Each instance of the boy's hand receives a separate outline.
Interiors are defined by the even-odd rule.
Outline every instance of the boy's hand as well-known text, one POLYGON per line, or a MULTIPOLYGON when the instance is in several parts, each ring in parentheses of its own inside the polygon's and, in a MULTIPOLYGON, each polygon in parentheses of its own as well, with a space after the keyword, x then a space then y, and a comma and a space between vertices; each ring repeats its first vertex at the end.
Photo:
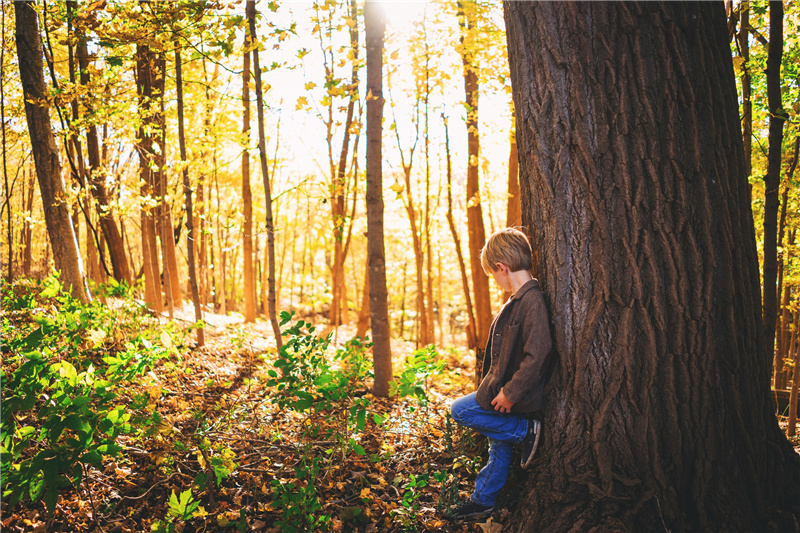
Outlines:
POLYGON ((495 410, 504 413, 510 413, 513 403, 508 400, 505 396, 502 387, 497 396, 493 399, 491 403, 495 410))

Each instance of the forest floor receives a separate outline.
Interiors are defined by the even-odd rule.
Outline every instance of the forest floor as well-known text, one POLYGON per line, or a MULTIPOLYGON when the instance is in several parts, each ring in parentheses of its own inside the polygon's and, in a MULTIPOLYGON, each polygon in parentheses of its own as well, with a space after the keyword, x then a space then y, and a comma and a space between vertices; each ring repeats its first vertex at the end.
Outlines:
MULTIPOLYGON (((186 341, 127 386, 119 400, 153 414, 148 429, 116 438, 124 452, 104 459, 101 466, 85 465, 81 484, 60 490, 51 519, 42 500, 32 504, 28 499, 11 509, 3 502, 1 524, 3 532, 102 532, 106 533, 240 531, 273 533, 293 531, 396 532, 471 531, 500 532, 524 493, 525 475, 516 461, 491 518, 480 522, 452 523, 444 518, 443 510, 468 495, 487 452, 480 439, 450 423, 449 402, 472 390, 473 360, 464 347, 439 349, 437 357, 444 364, 436 368, 413 365, 414 343, 393 340, 394 375, 409 386, 390 400, 371 396, 369 379, 351 382, 348 396, 304 410, 278 403, 288 395, 275 385, 275 342, 269 322, 260 319, 254 324, 245 324, 240 315, 205 315, 206 346, 192 349, 194 334, 184 336, 186 341)), ((352 327, 344 326, 332 331, 330 352, 347 349, 346 341, 355 334, 352 327)), ((191 323, 193 315, 189 306, 176 316, 178 322, 191 323)), ((317 330, 312 338, 306 329, 301 338, 312 343, 330 331, 317 330)), ((800 454, 800 437, 792 442, 800 454)), ((325 391, 324 379, 314 382, 325 391)), ((167 328, 165 319, 154 327, 167 328)))
MULTIPOLYGON (((299 531, 499 531, 522 495, 523 471, 514 468, 491 519, 477 523, 452 523, 443 518, 442 509, 468 495, 485 455, 485 446, 449 423, 449 401, 472 390, 473 365, 465 348, 451 348, 438 352, 447 364, 424 383, 426 403, 413 395, 393 399, 373 398, 365 382, 355 399, 369 399, 369 413, 360 432, 346 424, 347 413, 335 408, 322 413, 281 408, 272 401, 279 392, 267 385, 276 347, 269 322, 260 319, 254 324, 244 324, 240 315, 205 315, 206 346, 199 349, 184 348, 182 353, 163 362, 130 385, 124 396, 129 403, 146 398, 147 408, 160 414, 161 421, 143 436, 117 438, 125 451, 97 468, 87 466, 80 487, 60 490, 52 520, 43 501, 2 508, 2 531, 137 532, 253 531, 260 532, 299 531), (382 419, 378 425, 371 414, 378 413, 382 419)), ((403 370, 415 348, 413 343, 395 340, 392 345, 395 374, 403 370)), ((332 332, 332 344, 339 349, 355 332, 345 325, 332 332)), ((176 318, 191 322, 191 309, 184 309, 176 318)))

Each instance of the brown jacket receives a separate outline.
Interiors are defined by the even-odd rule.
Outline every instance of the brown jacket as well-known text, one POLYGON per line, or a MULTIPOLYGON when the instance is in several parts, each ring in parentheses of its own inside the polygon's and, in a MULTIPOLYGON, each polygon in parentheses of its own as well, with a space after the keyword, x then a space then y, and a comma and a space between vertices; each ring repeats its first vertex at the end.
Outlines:
POLYGON ((476 400, 481 407, 488 410, 494 410, 491 402, 502 388, 507 399, 513 403, 511 412, 521 414, 530 413, 542 409, 542 394, 549 372, 549 362, 552 345, 548 315, 544 299, 537 280, 532 279, 520 288, 504 305, 493 321, 484 355, 483 378, 477 391, 476 400))

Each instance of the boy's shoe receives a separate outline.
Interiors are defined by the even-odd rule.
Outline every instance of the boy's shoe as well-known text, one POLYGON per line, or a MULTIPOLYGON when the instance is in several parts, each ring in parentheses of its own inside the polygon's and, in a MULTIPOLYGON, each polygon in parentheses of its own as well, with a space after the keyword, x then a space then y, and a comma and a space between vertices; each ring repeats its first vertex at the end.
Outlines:
POLYGON ((521 467, 526 470, 531 463, 535 454, 541 433, 541 424, 539 420, 533 419, 529 421, 528 433, 527 434, 521 443, 521 467))
POLYGON ((494 511, 494 506, 486 506, 475 503, 469 498, 457 506, 455 506, 450 508, 445 514, 448 519, 453 520, 459 520, 483 517, 487 516, 494 511))

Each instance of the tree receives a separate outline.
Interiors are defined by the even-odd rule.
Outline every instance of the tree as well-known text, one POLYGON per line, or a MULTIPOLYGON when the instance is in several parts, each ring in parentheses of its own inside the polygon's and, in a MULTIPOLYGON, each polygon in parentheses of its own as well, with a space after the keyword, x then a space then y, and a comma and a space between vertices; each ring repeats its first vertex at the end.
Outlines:
MULTIPOLYGON (((270 320, 278 349, 282 347, 282 339, 276 309, 277 301, 275 286, 275 258, 274 231, 272 211, 271 187, 267 165, 266 144, 264 126, 264 105, 261 72, 259 64, 259 57, 258 46, 255 46, 252 51, 253 64, 257 102, 257 115, 259 142, 258 142, 262 175, 265 193, 266 228, 267 236, 267 252, 269 261, 268 278, 269 289, 268 306, 270 320)), ((257 44, 255 12, 255 0, 247 0, 247 17, 249 24, 250 38, 257 44)))
POLYGON ((250 144, 250 63, 252 41, 246 29, 243 54, 242 91, 243 119, 242 134, 244 145, 242 153, 242 196, 244 220, 243 225, 244 280, 245 302, 245 322, 255 322, 256 313, 255 270, 253 266, 253 254, 252 193, 250 183, 250 156, 249 152, 250 144))
POLYGON ((488 338, 491 319, 490 297, 488 279, 481 266, 480 253, 485 243, 485 233, 481 203, 478 169, 479 165, 480 145, 478 113, 479 79, 476 65, 474 61, 475 49, 474 39, 476 2, 472 0, 458 0, 459 22, 461 30, 460 52, 462 57, 467 118, 466 122, 468 135, 467 194, 467 210, 468 242, 476 319, 478 348, 476 350, 476 384, 480 379, 483 357, 482 349, 488 338))
POLYGON ((69 286, 74 297, 83 302, 92 301, 87 286, 81 257, 66 199, 65 186, 62 179, 60 159, 51 123, 43 71, 43 52, 36 10, 33 2, 14 2, 16 28, 15 33, 21 80, 24 93, 25 109, 35 166, 44 208, 45 220, 56 268, 61 274, 62 281, 69 286))
POLYGON ((176 81, 178 126, 182 179, 186 213, 188 266, 190 285, 197 329, 197 346, 201 348, 204 344, 204 329, 202 325, 202 313, 195 261, 195 254, 196 228, 194 224, 192 193, 187 164, 186 148, 184 126, 184 107, 181 50, 176 42, 175 51, 176 81))
POLYGON ((366 0, 364 9, 367 74, 367 122, 366 179, 367 183, 366 200, 367 211, 368 259, 370 295, 370 319, 373 339, 374 385, 373 393, 377 396, 387 397, 389 390, 389 383, 392 379, 391 339, 386 282, 383 217, 382 164, 382 126, 384 101, 382 91, 383 49, 385 22, 380 6, 373 0, 366 0))
POLYGON ((767 61, 767 91, 769 111, 769 139, 767 172, 764 178, 764 251, 763 272, 763 318, 764 338, 768 352, 775 357, 774 370, 775 376, 782 371, 783 363, 774 351, 776 322, 778 311, 777 277, 778 271, 778 229, 779 191, 781 180, 781 168, 783 137, 783 127, 786 117, 782 106, 780 73, 783 53, 783 2, 773 0, 769 3, 770 21, 770 37, 767 61))
POLYGON ((517 124, 523 223, 534 228, 533 245, 540 250, 540 277, 549 303, 558 358, 546 395, 543 448, 532 473, 515 523, 517 530, 760 530, 766 527, 770 507, 791 511, 799 500, 800 460, 776 425, 769 388, 771 356, 766 352, 761 324, 758 265, 723 4, 705 3, 504 3, 517 124))

